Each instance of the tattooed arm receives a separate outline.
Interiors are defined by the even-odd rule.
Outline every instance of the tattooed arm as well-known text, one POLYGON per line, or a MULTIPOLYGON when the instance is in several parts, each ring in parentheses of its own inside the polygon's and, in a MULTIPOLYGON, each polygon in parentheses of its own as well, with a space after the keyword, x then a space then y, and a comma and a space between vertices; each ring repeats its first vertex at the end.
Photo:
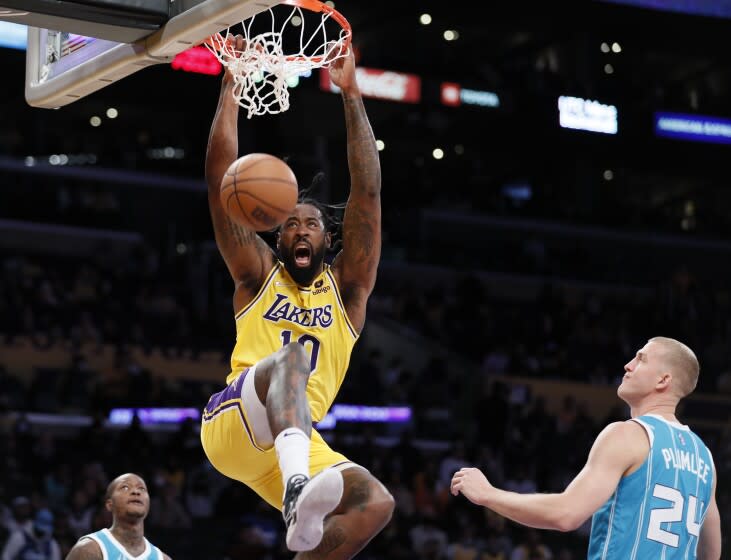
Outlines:
MULTIPOLYGON (((211 128, 207 149, 205 167, 209 204, 217 246, 235 283, 234 308, 238 310, 248 303, 258 290, 267 274, 274 264, 274 256, 267 244, 254 232, 232 221, 226 213, 220 200, 220 185, 224 174, 230 164, 238 157, 238 122, 239 106, 232 96, 233 80, 227 70, 223 79, 217 108, 211 128)), ((237 42, 243 41, 242 37, 236 37, 237 42)))
POLYGON ((364 325, 367 300, 374 288, 381 247, 381 174, 380 163, 375 141, 356 80, 354 59, 352 51, 349 56, 334 61, 330 68, 331 80, 341 88, 346 124, 348 161, 351 183, 350 194, 346 205, 343 223, 343 248, 333 264, 333 269, 341 289, 345 307, 355 328, 360 331, 364 325))

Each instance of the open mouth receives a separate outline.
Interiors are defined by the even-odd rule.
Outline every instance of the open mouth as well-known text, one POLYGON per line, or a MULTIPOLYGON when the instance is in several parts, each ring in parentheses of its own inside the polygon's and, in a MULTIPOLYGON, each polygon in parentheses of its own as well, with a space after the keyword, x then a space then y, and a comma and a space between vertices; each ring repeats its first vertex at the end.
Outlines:
POLYGON ((142 500, 138 500, 134 499, 128 502, 128 504, 134 504, 142 506, 144 506, 144 504, 142 500))
POLYGON ((305 243, 298 243, 294 249, 294 261, 296 266, 301 267, 305 267, 309 266, 311 259, 311 249, 309 245, 305 243))

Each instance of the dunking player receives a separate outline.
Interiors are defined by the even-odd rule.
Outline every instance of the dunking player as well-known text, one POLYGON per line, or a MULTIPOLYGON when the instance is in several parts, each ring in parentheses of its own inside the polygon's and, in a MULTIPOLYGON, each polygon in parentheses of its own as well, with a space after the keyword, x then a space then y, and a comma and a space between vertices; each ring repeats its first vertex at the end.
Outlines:
MULTIPOLYGON (((259 235, 231 221, 220 204, 219 189, 225 169, 238 157, 238 106, 232 97, 232 77, 225 74, 209 140, 206 162, 209 202, 216 242, 235 283, 233 301, 237 333, 226 389, 212 396, 204 412, 200 439, 210 461, 222 474, 245 483, 275 508, 281 509, 287 526, 287 547, 295 551, 313 551, 296 556, 302 559, 345 559, 353 557, 386 525, 393 511, 393 497, 369 472, 331 449, 311 424, 323 418, 334 399, 346 372, 352 349, 364 324, 367 300, 375 284, 380 252, 380 165, 374 139, 355 78, 353 54, 332 63, 329 70, 332 81, 341 88, 347 132, 347 151, 351 185, 342 225, 343 247, 329 267, 323 258, 332 241, 325 207, 313 200, 302 200, 276 234, 279 259, 259 235)), ((237 48, 244 46, 239 36, 237 48)))
POLYGON ((112 514, 112 527, 81 537, 68 554, 65 560, 170 560, 170 557, 151 544, 144 536, 144 521, 149 511, 150 500, 145 481, 135 474, 128 473, 119 476, 109 484, 105 495, 106 507, 112 514))
POLYGON ((718 560, 721 555, 721 535, 719 510, 715 499, 716 477, 711 454, 701 439, 686 426, 679 423, 675 415, 678 402, 694 390, 699 374, 699 366, 695 355, 687 346, 673 339, 657 337, 650 340, 625 367, 625 374, 617 394, 631 407, 631 420, 610 424, 597 437, 584 468, 561 494, 521 494, 500 490, 492 486, 478 469, 464 468, 454 474, 451 486, 453 494, 461 493, 474 503, 485 506, 510 519, 532 527, 567 531, 576 529, 593 514, 588 556, 589 560, 689 559, 718 560))

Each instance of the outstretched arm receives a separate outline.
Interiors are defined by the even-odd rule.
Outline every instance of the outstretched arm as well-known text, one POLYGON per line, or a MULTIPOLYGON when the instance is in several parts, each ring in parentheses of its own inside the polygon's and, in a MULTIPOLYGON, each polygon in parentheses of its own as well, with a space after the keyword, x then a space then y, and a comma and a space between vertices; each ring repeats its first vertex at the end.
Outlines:
MULTIPOLYGON (((256 292, 274 263, 273 254, 270 248, 256 233, 233 221, 226 213, 220 200, 220 185, 226 170, 238 156, 238 125, 239 105, 232 96, 233 79, 227 70, 222 82, 218 104, 211 128, 208 142, 205 165, 206 180, 208 185, 208 198, 216 242, 236 286, 234 298, 234 306, 237 310, 244 306, 256 292)), ((237 35, 238 48, 243 47, 243 38, 237 35)))
POLYGON ((714 479, 711 499, 701 530, 698 543, 698 551, 697 558, 700 560, 718 560, 721 558, 722 546, 722 539, 720 515, 715 496, 716 492, 716 476, 714 467, 714 479))
POLYGON ((614 492, 622 476, 646 454, 649 447, 643 428, 633 422, 620 422, 608 425, 597 438, 584 468, 561 494, 523 494, 501 490, 492 486, 478 469, 460 469, 452 479, 451 490, 454 495, 461 492, 472 502, 486 507, 514 521, 531 527, 564 531, 575 530, 598 510, 614 492))
POLYGON ((344 304, 354 327, 360 331, 364 323, 367 299, 374 288, 381 247, 381 174, 380 163, 375 141, 356 80, 354 56, 351 49, 350 55, 332 62, 329 72, 334 83, 341 88, 347 132, 347 148, 351 185, 343 221, 343 249, 332 265, 343 293, 344 304))

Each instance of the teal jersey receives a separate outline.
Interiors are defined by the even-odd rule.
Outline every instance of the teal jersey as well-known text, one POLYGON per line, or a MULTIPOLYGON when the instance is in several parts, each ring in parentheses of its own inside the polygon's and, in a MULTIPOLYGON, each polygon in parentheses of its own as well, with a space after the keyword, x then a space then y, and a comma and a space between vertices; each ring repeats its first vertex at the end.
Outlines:
POLYGON ((712 496, 714 472, 711 453, 701 439, 686 426, 668 421, 656 415, 646 415, 633 419, 646 430, 650 444, 650 449, 646 460, 638 470, 621 479, 613 495, 593 516, 587 560, 684 560, 695 559, 699 534, 712 496))
POLYGON ((160 550, 145 539, 145 549, 140 555, 136 556, 131 555, 112 534, 107 528, 84 536, 79 539, 90 539, 95 541, 101 549, 103 560, 163 560, 163 555, 160 550))

